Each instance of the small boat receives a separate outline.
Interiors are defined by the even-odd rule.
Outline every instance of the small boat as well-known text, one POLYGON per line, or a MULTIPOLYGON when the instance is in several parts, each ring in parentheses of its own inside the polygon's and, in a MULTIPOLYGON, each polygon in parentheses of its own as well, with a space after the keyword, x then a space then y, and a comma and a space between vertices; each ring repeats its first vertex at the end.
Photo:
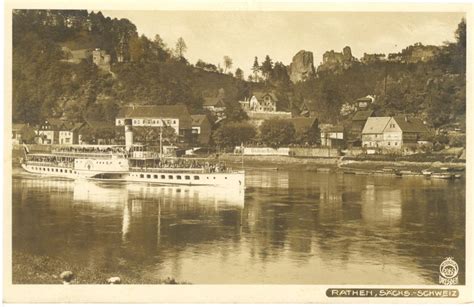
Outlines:
POLYGON ((425 169, 427 170, 422 170, 422 173, 423 175, 428 177, 432 175, 433 172, 429 170, 425 169))
POLYGON ((456 179, 460 179, 462 176, 462 174, 460 173, 456 173, 458 174, 454 174, 454 178, 456 179))
POLYGON ((455 176, 453 174, 444 172, 442 173, 433 173, 431 174, 431 178, 440 179, 451 179, 455 176))

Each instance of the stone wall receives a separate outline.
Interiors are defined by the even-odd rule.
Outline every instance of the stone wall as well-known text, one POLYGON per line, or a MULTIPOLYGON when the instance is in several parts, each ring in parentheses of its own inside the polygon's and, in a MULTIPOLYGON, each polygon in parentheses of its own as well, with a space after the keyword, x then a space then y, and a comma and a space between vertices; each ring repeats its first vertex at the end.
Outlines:
POLYGON ((322 148, 302 147, 294 147, 290 148, 290 156, 299 157, 339 157, 340 153, 338 149, 332 148, 322 148))

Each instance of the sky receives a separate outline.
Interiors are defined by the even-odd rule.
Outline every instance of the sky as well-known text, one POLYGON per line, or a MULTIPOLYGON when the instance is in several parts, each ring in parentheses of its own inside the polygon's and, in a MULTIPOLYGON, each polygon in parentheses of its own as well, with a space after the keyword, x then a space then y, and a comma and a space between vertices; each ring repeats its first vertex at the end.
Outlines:
POLYGON ((315 67, 320 64, 324 52, 330 50, 341 52, 345 46, 350 46, 354 56, 360 58, 365 53, 386 53, 398 52, 407 46, 419 42, 428 45, 440 45, 446 41, 454 41, 454 32, 464 13, 453 12, 446 13, 390 12, 300 12, 213 11, 101 11, 104 15, 113 18, 127 18, 136 25, 139 33, 152 39, 158 33, 169 47, 173 47, 179 37, 183 38, 188 48, 185 57, 194 65, 198 59, 223 66, 223 57, 227 55, 233 59, 233 72, 239 66, 248 76, 255 57, 261 62, 267 54, 275 61, 280 61, 287 65, 291 63, 292 57, 300 50, 313 51, 315 67))

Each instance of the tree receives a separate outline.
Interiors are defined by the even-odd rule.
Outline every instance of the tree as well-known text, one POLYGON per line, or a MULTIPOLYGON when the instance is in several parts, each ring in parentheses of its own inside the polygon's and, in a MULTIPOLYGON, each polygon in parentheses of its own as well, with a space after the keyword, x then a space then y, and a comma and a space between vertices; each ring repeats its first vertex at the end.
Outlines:
POLYGON ((467 34, 466 27, 466 23, 464 18, 463 17, 461 21, 458 25, 458 27, 455 32, 455 36, 457 44, 462 48, 466 49, 466 32, 467 34))
POLYGON ((258 58, 256 57, 255 57, 253 65, 251 69, 254 75, 253 81, 254 80, 256 83, 258 79, 258 73, 260 70, 260 66, 258 62, 258 58))
POLYGON ((261 70, 265 80, 268 80, 272 72, 273 68, 273 63, 269 55, 266 55, 265 59, 261 66, 260 70, 261 70))
POLYGON ((240 80, 243 80, 244 76, 244 75, 243 71, 239 68, 237 68, 235 72, 235 77, 240 80))
POLYGON ((224 59, 224 73, 226 73, 228 69, 231 69, 233 64, 233 63, 232 59, 228 56, 224 56, 223 61, 224 59))
POLYGON ((176 43, 175 49, 175 53, 178 58, 182 58, 187 50, 187 46, 183 38, 181 37, 179 37, 176 43))
POLYGON ((227 122, 214 131, 212 138, 215 144, 221 147, 230 148, 244 144, 250 141, 254 138, 256 134, 256 130, 253 125, 252 125, 247 122, 227 122))
POLYGON ((261 141, 271 147, 276 148, 283 146, 288 145, 293 141, 295 133, 295 129, 293 124, 290 121, 282 119, 270 119, 264 121, 260 127, 260 137, 261 141))

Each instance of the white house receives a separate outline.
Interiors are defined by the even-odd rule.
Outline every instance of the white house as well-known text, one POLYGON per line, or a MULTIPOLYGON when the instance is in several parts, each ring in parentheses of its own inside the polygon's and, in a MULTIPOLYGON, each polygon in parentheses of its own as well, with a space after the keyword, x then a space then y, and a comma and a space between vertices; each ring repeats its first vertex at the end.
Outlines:
POLYGON ((116 117, 116 126, 125 126, 125 119, 130 119, 134 127, 159 127, 168 126, 174 129, 177 135, 182 136, 192 135, 192 121, 191 116, 185 104, 177 104, 175 105, 142 105, 125 107, 121 109, 116 117))
POLYGON ((37 142, 41 144, 58 144, 71 145, 75 143, 75 137, 73 129, 74 125, 67 121, 61 119, 55 118, 48 118, 39 125, 35 131, 37 136, 37 142))
POLYGON ((277 112, 277 103, 278 99, 274 93, 270 92, 254 92, 250 99, 245 99, 239 102, 245 111, 264 112, 277 112))
POLYGON ((394 117, 369 117, 362 131, 362 146, 369 148, 400 149, 405 145, 416 144, 425 139, 429 131, 423 122, 417 118, 405 116, 396 116, 394 117))

